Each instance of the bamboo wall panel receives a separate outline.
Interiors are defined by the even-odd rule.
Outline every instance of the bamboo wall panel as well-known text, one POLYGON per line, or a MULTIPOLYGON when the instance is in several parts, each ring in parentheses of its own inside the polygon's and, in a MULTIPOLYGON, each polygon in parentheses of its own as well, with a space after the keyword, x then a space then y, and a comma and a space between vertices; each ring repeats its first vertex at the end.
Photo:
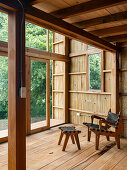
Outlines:
POLYGON ((58 61, 54 61, 54 74, 60 74, 64 72, 64 62, 58 61))
POLYGON ((111 92, 111 73, 105 73, 105 91, 107 92, 111 92))
POLYGON ((86 55, 82 55, 84 56, 79 56, 72 58, 71 59, 70 68, 70 72, 74 73, 75 72, 86 72, 86 55))
POLYGON ((53 82, 53 90, 63 90, 64 88, 64 83, 63 76, 54 76, 53 79, 54 79, 53 82))
POLYGON ((52 118, 59 120, 63 120, 64 116, 64 110, 63 109, 55 108, 54 109, 54 117, 52 118))
POLYGON ((82 51, 86 51, 87 49, 87 45, 78 41, 74 40, 71 40, 70 43, 70 52, 72 53, 76 53, 82 51))
MULTIPOLYGON (((52 98, 53 98, 52 103, 52 108, 53 106, 52 110, 53 112, 52 114, 52 118, 60 120, 64 120, 65 119, 64 108, 64 88, 65 84, 64 79, 64 71, 65 63, 60 61, 53 61, 53 70, 52 85, 53 83, 52 91, 53 89, 52 98)), ((65 47, 64 43, 65 37, 57 33, 54 33, 53 38, 53 52, 60 54, 65 54, 65 47)))
POLYGON ((105 117, 106 116, 109 109, 110 103, 111 102, 110 99, 110 95, 106 95, 94 94, 85 94, 75 93, 71 93, 70 96, 71 100, 70 101, 70 108, 78 109, 81 110, 92 111, 96 112, 105 113, 105 117))
POLYGON ((105 70, 110 70, 112 66, 112 53, 108 52, 105 52, 105 57, 106 55, 105 60, 105 70))
POLYGON ((127 92, 127 72, 122 72, 121 75, 121 84, 122 82, 121 91, 123 92, 127 92))
POLYGON ((54 106, 63 107, 64 105, 64 98, 63 93, 54 93, 54 106))
MULTIPOLYGON (((88 49, 87 45, 82 43, 75 40, 71 40, 70 47, 70 52, 74 55, 70 55, 71 62, 70 65, 70 103, 69 107, 70 113, 70 122, 78 124, 82 124, 84 121, 88 122, 92 121, 90 117, 92 112, 102 113, 105 117, 107 115, 108 111, 111 107, 111 95, 109 94, 99 94, 92 92, 94 93, 85 93, 87 89, 86 88, 86 83, 87 79, 86 75, 87 69, 87 54, 90 54, 90 49, 91 51, 91 55, 93 52, 93 48, 88 49), (83 115, 77 117, 77 113, 82 113, 79 111, 84 111, 83 115), (87 113, 84 112, 86 111, 87 113)), ((111 71, 105 73, 105 92, 111 92, 111 71)), ((111 70, 112 66, 111 65, 111 53, 106 52, 105 55, 105 70, 111 70)))
MULTIPOLYGON (((121 111, 123 116, 124 130, 124 136, 127 137, 127 97, 126 95, 124 96, 125 95, 120 95, 120 101, 119 99, 120 103, 120 111, 121 111)), ((120 72, 119 82, 120 86, 120 92, 124 94, 124 93, 126 94, 127 92, 127 71, 123 71, 125 72, 120 72)), ((124 48, 120 54, 120 69, 127 69, 127 48, 124 48)))

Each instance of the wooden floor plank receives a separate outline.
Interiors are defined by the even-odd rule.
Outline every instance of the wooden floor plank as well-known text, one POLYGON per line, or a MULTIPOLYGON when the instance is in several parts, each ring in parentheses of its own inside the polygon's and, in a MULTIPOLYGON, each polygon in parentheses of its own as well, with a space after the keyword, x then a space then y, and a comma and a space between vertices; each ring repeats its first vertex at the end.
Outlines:
MULTIPOLYGON (((116 146, 117 145, 114 146, 106 152, 101 155, 97 155, 102 151, 105 146, 114 143, 114 138, 111 138, 111 140, 109 143, 103 135, 100 139, 100 146, 98 151, 95 150, 95 138, 94 133, 92 133, 91 140, 89 143, 87 140, 87 129, 83 126, 79 125, 75 125, 80 131, 81 129, 81 134, 79 134, 79 138, 81 146, 81 150, 78 150, 76 144, 72 144, 72 142, 70 138, 65 151, 65 152, 62 151, 62 147, 63 145, 64 139, 62 140, 61 145, 58 145, 58 141, 60 133, 60 131, 57 126, 53 128, 36 134, 27 136, 27 169, 30 170, 63 170, 72 169, 79 170, 84 168, 88 170, 94 169, 95 170, 111 170, 109 169, 118 170, 122 170, 126 169, 127 165, 127 139, 121 139, 121 148, 119 151, 116 146)), ((7 170, 8 164, 8 143, 6 142, 7 143, 0 144, 0 170, 7 170)), ((71 126, 71 123, 67 125, 71 126)))

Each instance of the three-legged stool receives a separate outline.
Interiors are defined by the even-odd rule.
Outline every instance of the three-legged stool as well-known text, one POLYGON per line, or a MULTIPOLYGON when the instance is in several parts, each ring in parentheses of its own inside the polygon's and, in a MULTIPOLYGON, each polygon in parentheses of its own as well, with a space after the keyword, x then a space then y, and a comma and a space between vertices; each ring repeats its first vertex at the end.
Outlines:
POLYGON ((71 136, 72 143, 75 144, 75 141, 76 141, 78 149, 80 150, 80 144, 78 134, 82 132, 79 130, 75 130, 77 129, 73 126, 68 127, 70 126, 66 127, 66 126, 63 127, 59 127, 59 128, 61 131, 60 137, 58 143, 59 146, 60 144, 62 139, 64 134, 65 134, 65 139, 62 151, 65 151, 68 141, 69 137, 71 136), (75 137, 75 140, 74 139, 75 137))

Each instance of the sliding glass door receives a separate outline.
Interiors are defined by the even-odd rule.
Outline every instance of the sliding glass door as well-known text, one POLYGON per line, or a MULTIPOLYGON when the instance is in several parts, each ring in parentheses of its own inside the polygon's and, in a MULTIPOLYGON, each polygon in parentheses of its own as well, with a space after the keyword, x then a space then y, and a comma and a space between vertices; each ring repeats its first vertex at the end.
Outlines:
POLYGON ((44 129, 48 129, 50 126, 50 62, 49 60, 33 58, 34 57, 31 57, 27 58, 27 66, 26 71, 27 77, 26 75, 27 89, 27 129, 28 133, 34 133, 40 131, 44 129))

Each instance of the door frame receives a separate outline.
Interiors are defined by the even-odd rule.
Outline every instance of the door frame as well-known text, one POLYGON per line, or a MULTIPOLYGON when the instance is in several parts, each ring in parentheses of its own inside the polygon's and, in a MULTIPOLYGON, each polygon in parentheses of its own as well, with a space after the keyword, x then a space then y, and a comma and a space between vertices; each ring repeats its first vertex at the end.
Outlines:
POLYGON ((50 60, 33 57, 30 57, 26 56, 26 126, 27 132, 25 133, 30 134, 31 134, 45 130, 50 128, 50 60), (48 125, 34 129, 31 129, 31 60, 42 62, 45 62, 46 64, 46 124, 48 125))

